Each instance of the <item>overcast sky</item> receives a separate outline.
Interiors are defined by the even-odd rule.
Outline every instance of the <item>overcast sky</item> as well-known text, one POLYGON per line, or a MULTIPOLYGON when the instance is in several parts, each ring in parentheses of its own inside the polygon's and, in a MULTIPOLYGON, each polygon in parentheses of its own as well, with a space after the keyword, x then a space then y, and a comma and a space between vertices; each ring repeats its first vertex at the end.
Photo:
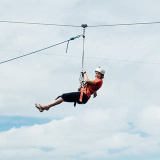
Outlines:
MULTIPOLYGON (((103 67, 106 71, 104 82, 102 88, 98 91, 98 95, 96 99, 91 98, 87 104, 74 107, 72 103, 63 103, 52 108, 47 112, 40 113, 34 106, 35 103, 47 104, 63 93, 76 91, 79 86, 79 78, 81 67, 82 45, 83 40, 82 37, 70 42, 67 55, 65 52, 66 48, 66 43, 32 55, 6 63, 0 65, 0 160, 53 160, 145 160, 160 160, 160 100, 159 96, 160 88, 160 49, 159 45, 160 39, 160 24, 154 24, 152 25, 145 25, 86 28, 85 53, 85 58, 84 65, 90 79, 94 79, 94 72, 97 66, 103 67)), ((142 22, 151 22, 160 21, 160 1, 156 0, 58 0, 0 0, 0 21, 15 21, 75 25, 81 26, 81 24, 96 25, 142 22)), ((82 27, 61 27, 51 26, 3 23, 0 22, 0 62, 67 40, 83 33, 82 27)))

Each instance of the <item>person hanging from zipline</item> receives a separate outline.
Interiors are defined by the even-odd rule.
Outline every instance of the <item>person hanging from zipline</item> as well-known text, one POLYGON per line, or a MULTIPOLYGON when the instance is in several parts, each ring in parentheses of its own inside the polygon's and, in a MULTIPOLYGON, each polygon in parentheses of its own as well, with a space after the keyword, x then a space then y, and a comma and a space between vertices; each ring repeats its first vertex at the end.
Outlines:
POLYGON ((75 92, 65 93, 60 96, 59 96, 52 102, 46 105, 36 104, 35 103, 35 107, 39 109, 40 112, 43 112, 45 110, 49 110, 50 108, 63 102, 74 102, 74 104, 78 103, 79 104, 83 104, 87 103, 87 102, 90 98, 93 93, 96 97, 96 91, 101 88, 101 87, 103 83, 102 79, 104 78, 105 70, 100 67, 97 67, 95 71, 95 78, 94 80, 90 80, 87 75, 86 70, 85 72, 82 68, 82 73, 84 76, 84 78, 85 84, 82 83, 80 88, 79 88, 78 92, 75 92))

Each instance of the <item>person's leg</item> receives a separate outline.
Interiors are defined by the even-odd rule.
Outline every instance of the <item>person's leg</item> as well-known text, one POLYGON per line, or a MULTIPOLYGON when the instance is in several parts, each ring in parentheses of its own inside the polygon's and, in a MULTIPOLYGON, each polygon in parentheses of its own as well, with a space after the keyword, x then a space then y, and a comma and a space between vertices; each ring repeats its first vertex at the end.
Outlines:
POLYGON ((62 97, 59 97, 59 98, 46 105, 35 104, 35 106, 40 110, 38 111, 43 112, 45 110, 50 110, 48 109, 63 102, 64 101, 62 97))
POLYGON ((42 105, 43 108, 49 108, 59 104, 63 102, 64 101, 62 97, 59 97, 59 98, 53 101, 47 105, 42 105))
POLYGON ((68 93, 65 93, 58 97, 52 102, 46 105, 35 104, 35 106, 40 110, 38 111, 43 112, 45 110, 49 110, 49 108, 61 103, 64 101, 67 102, 77 102, 78 101, 80 96, 80 92, 72 92, 68 93))

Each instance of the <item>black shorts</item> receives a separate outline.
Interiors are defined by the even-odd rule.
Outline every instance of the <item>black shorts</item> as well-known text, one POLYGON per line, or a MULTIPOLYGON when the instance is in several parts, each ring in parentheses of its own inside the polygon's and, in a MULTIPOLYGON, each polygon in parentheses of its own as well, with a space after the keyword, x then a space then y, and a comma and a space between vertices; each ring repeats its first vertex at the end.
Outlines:
POLYGON ((82 102, 79 101, 80 96, 81 92, 71 92, 69 93, 65 93, 58 97, 57 96, 57 100, 59 97, 62 97, 65 102, 77 102, 79 104, 83 104, 87 103, 87 102, 89 99, 87 95, 83 93, 83 95, 82 102))

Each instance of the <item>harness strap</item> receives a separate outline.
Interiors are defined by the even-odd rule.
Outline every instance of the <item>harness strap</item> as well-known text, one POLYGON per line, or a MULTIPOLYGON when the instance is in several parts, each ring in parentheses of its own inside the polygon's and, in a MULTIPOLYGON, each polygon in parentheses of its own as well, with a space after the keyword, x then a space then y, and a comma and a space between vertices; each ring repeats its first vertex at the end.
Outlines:
POLYGON ((90 92, 90 94, 95 94, 93 93, 97 92, 89 87, 86 87, 84 92, 84 90, 82 90, 80 96, 79 101, 82 102, 83 98, 83 94, 85 93, 88 97, 88 94, 86 93, 90 92))
POLYGON ((81 91, 79 101, 82 102, 83 96, 83 91, 81 91))

